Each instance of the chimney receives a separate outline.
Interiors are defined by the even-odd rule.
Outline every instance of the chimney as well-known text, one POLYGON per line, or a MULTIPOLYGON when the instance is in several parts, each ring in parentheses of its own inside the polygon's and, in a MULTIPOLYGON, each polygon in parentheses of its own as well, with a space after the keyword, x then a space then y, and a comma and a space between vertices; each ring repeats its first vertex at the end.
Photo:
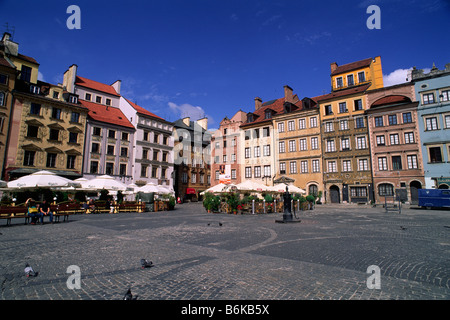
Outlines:
POLYGON ((77 66, 78 65, 74 64, 73 65, 69 67, 69 69, 65 71, 63 78, 63 86, 65 89, 66 90, 71 93, 75 93, 75 83, 77 72, 77 66))
POLYGON ((206 116, 205 118, 199 119, 198 118, 197 122, 204 130, 208 130, 207 129, 208 118, 206 116))
POLYGON ((190 126, 190 117, 186 117, 182 119, 182 121, 186 126, 190 126))
POLYGON ((287 85, 284 86, 284 91, 285 101, 288 102, 293 103, 293 89, 287 85))
POLYGON ((2 42, 5 48, 5 53, 8 54, 15 56, 19 55, 18 54, 18 43, 15 42, 10 39, 11 36, 12 35, 6 32, 3 35, 1 42, 2 42))
POLYGON ((120 95, 121 85, 121 80, 118 80, 111 85, 115 90, 117 93, 118 94, 120 95))
POLYGON ((330 68, 331 66, 331 73, 332 73, 336 70, 338 66, 336 62, 332 62, 334 63, 331 63, 330 68))
POLYGON ((261 109, 262 103, 262 99, 258 97, 257 97, 253 100, 255 100, 255 111, 259 109, 260 107, 261 109))

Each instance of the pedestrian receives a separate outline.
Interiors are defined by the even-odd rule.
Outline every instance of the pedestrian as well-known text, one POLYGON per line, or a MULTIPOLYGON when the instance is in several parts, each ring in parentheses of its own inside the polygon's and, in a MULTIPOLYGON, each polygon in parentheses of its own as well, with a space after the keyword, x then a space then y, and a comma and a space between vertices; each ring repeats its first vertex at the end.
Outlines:
POLYGON ((37 206, 36 202, 31 198, 28 198, 25 203, 27 208, 28 215, 31 219, 31 224, 34 225, 35 225, 38 220, 39 217, 41 217, 41 221, 43 222, 43 218, 42 218, 37 206))
POLYGON ((43 217, 47 215, 49 215, 50 224, 51 222, 53 225, 53 212, 51 212, 50 207, 50 206, 45 199, 44 199, 41 205, 40 204, 41 221, 43 224, 43 217))

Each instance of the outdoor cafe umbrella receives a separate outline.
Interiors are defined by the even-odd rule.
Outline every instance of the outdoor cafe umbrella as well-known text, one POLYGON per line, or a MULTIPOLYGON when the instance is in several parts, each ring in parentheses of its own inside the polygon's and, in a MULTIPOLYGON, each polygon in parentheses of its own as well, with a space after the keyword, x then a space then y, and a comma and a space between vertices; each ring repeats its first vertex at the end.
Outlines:
POLYGON ((15 180, 8 182, 7 185, 9 189, 21 189, 44 188, 46 187, 51 188, 78 187, 82 186, 78 182, 59 176, 54 173, 48 171, 42 170, 29 175, 23 176, 15 180))
POLYGON ((236 185, 232 184, 226 184, 220 183, 216 185, 215 185, 200 193, 200 195, 202 195, 208 192, 213 193, 224 193, 232 191, 235 189, 236 185))
POLYGON ((268 191, 269 189, 268 187, 264 185, 254 181, 248 180, 245 181, 236 185, 236 187, 238 190, 245 191, 268 191))
POLYGON ((268 188, 270 189, 268 190, 273 191, 283 193, 286 191, 286 185, 288 188, 289 193, 305 194, 307 192, 306 191, 291 184, 290 184, 281 183, 276 185, 268 188))
POLYGON ((161 193, 161 190, 153 183, 148 183, 142 187, 134 188, 134 192, 153 193, 161 193))
POLYGON ((92 179, 82 182, 81 181, 82 189, 91 190, 100 190, 104 189, 110 191, 126 191, 128 186, 116 180, 112 177, 108 175, 102 175, 92 179))

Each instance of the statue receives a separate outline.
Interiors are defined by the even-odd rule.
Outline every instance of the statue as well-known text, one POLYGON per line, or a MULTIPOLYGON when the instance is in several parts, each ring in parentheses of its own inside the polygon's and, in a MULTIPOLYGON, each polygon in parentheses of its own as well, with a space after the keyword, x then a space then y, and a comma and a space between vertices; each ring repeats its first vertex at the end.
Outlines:
POLYGON ((300 220, 294 220, 293 217, 291 210, 291 196, 288 190, 288 186, 286 186, 286 190, 283 196, 284 203, 284 207, 283 220, 276 220, 275 222, 285 223, 294 222, 300 222, 300 220))

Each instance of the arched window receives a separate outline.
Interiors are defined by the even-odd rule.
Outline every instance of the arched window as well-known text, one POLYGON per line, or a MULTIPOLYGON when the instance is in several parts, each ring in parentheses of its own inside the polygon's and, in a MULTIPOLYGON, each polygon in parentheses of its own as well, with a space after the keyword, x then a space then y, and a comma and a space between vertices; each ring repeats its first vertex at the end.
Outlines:
POLYGON ((318 189, 317 185, 313 184, 312 183, 309 187, 309 193, 307 194, 312 195, 316 195, 316 197, 318 193, 318 189))
POLYGON ((378 185, 378 192, 380 196, 393 196, 394 194, 394 189, 392 184, 385 183, 383 184, 378 185))

